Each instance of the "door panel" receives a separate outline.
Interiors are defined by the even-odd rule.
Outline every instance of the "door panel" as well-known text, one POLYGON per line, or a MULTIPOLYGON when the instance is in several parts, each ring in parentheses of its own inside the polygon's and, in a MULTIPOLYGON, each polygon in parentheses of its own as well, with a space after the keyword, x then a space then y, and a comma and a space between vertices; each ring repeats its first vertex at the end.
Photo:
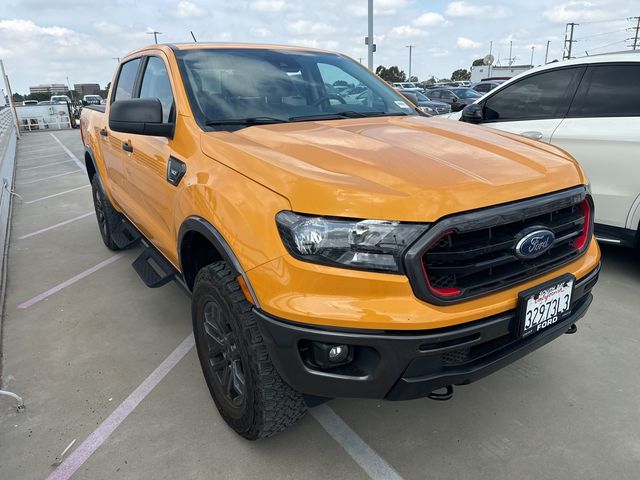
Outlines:
POLYGON ((590 179, 595 205, 595 222, 624 228, 633 202, 640 192, 640 118, 619 117, 615 118, 599 117, 601 118, 566 118, 553 134, 551 143, 566 150, 577 159, 590 179))
MULTIPOLYGON (((556 129, 560 124, 562 120, 560 119, 545 119, 541 120, 524 120, 509 122, 502 122, 482 123, 483 126, 494 128, 504 131, 520 135, 527 133, 539 132, 542 136, 538 140, 548 143, 550 142, 553 134, 556 129)), ((529 138, 533 137, 529 135, 525 135, 529 138)))
MULTIPOLYGON (((128 182, 128 188, 135 203, 128 212, 132 221, 153 244, 176 266, 178 265, 176 246, 176 234, 172 209, 177 191, 176 187, 167 181, 167 168, 170 155, 180 159, 182 157, 172 149, 173 141, 163 137, 140 135, 130 135, 129 144, 134 150, 126 156, 125 169, 128 182)), ((162 102, 164 122, 175 123, 176 113, 168 69, 164 60, 159 56, 150 56, 147 61, 140 85, 139 98, 157 98, 162 102)))

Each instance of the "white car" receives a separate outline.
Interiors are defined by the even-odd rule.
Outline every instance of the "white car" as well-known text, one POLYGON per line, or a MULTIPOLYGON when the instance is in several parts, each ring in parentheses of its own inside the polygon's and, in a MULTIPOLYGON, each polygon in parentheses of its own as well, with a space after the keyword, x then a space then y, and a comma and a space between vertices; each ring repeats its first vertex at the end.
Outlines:
POLYGON ((638 247, 640 243, 640 108, 640 52, 629 52, 586 57, 542 66, 523 73, 502 84, 459 112, 452 114, 449 118, 480 124, 550 143, 567 151, 578 160, 590 179, 595 205, 595 232, 600 242, 638 247))

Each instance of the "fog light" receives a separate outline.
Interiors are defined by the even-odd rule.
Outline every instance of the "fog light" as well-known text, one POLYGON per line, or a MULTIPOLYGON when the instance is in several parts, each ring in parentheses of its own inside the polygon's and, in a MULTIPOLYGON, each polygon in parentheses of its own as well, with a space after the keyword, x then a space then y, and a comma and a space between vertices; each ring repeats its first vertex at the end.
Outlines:
POLYGON ((307 344, 310 348, 309 350, 305 349, 307 353, 303 354, 314 367, 322 369, 330 369, 350 363, 353 359, 354 355, 354 349, 348 345, 340 344, 331 344, 311 341, 307 344))
POLYGON ((329 361, 333 363, 340 363, 347 359, 349 352, 349 347, 345 345, 337 345, 329 348, 329 361))

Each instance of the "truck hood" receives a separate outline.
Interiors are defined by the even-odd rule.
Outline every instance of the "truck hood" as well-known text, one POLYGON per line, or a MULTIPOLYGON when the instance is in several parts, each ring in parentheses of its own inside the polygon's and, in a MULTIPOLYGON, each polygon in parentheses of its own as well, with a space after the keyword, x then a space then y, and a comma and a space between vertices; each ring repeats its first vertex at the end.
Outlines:
POLYGON ((294 211, 313 214, 406 221, 434 221, 448 214, 485 207, 543 194, 586 183, 583 173, 569 156, 554 147, 496 130, 444 119, 408 116, 300 122, 249 127, 232 132, 210 132, 202 135, 202 149, 205 154, 287 198, 294 211))

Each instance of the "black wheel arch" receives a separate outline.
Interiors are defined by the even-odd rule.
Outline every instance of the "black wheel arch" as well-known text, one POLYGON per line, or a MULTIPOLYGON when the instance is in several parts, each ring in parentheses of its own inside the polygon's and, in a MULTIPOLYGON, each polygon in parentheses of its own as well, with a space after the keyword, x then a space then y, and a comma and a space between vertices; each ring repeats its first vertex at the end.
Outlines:
POLYGON ((243 277, 255 306, 259 307, 258 300, 245 272, 229 244, 215 227, 204 218, 196 216, 190 216, 181 224, 178 234, 178 251, 181 271, 186 285, 192 291, 196 275, 201 268, 216 261, 223 260, 235 274, 243 277), (194 241, 202 242, 201 238, 205 240, 214 251, 208 251, 204 261, 198 262, 197 253, 189 256, 194 241))

